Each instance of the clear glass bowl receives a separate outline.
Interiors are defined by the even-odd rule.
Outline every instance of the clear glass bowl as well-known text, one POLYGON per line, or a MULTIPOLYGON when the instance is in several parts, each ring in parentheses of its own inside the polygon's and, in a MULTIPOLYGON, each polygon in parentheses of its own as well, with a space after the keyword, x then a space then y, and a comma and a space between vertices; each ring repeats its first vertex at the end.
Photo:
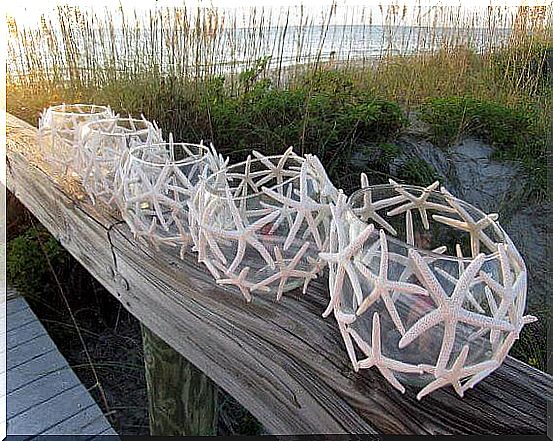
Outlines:
POLYGON ((224 171, 210 176, 199 184, 191 209, 191 221, 197 230, 194 239, 199 261, 206 265, 219 284, 231 290, 241 292, 249 302, 253 293, 276 293, 277 301, 286 292, 301 286, 305 289, 310 281, 323 269, 317 253, 327 248, 330 219, 329 203, 332 197, 327 178, 318 172, 319 161, 313 156, 301 157, 289 150, 283 155, 266 157, 254 151, 255 159, 249 157, 246 161, 229 167, 224 171))
POLYGON ((38 143, 43 153, 43 157, 54 177, 64 177, 69 175, 79 179, 83 166, 82 150, 77 147, 80 140, 80 130, 82 125, 88 122, 111 118, 115 116, 109 107, 89 104, 63 104, 50 107, 44 111, 39 120, 38 143))
POLYGON ((116 175, 122 158, 126 155, 131 147, 138 145, 147 145, 163 142, 161 131, 155 124, 144 119, 124 118, 117 117, 87 123, 82 126, 80 135, 81 139, 78 148, 82 149, 83 166, 81 176, 83 185, 93 203, 98 199, 109 205, 115 206, 113 198, 119 180, 116 175))
POLYGON ((201 144, 175 143, 170 142, 131 147, 127 157, 120 165, 121 191, 117 192, 115 198, 123 217, 136 237, 144 239, 157 248, 161 246, 179 248, 181 257, 188 251, 191 240, 188 218, 188 202, 194 191, 200 176, 208 171, 212 173, 227 164, 214 151, 201 144))
POLYGON ((343 195, 333 210, 329 252, 320 254, 329 264, 329 283, 331 298, 325 316, 333 312, 344 338, 347 350, 355 370, 376 367, 394 387, 404 392, 403 383, 422 386, 418 399, 440 387, 452 384, 460 396, 501 364, 524 325, 536 319, 525 315, 527 267, 510 239, 497 222, 497 215, 487 215, 476 208, 454 197, 444 189, 436 191, 437 183, 428 188, 400 185, 392 181, 390 185, 379 185, 361 189, 350 196, 348 202, 343 195))

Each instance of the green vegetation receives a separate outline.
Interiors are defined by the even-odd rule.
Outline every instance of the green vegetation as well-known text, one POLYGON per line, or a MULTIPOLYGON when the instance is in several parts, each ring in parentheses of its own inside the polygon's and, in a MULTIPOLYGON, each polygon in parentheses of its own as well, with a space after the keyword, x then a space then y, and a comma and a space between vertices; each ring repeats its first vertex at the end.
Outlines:
MULTIPOLYGON (((251 9, 245 24, 256 32, 245 33, 236 14, 213 9, 159 8, 142 15, 119 9, 97 13, 61 6, 52 18, 44 17, 37 28, 20 28, 15 20, 9 20, 7 95, 8 110, 34 124, 41 109, 62 102, 90 102, 110 104, 117 112, 147 116, 177 139, 213 141, 217 148, 233 160, 243 159, 253 148, 271 155, 293 145, 298 152, 318 154, 336 183, 347 191, 357 184, 350 175, 352 153, 370 148, 378 161, 366 165, 381 181, 389 172, 386 162, 395 157, 385 151, 375 152, 379 145, 387 145, 408 125, 404 115, 413 112, 429 125, 429 137, 444 146, 466 135, 477 136, 497 146, 497 157, 522 161, 530 175, 528 189, 531 196, 544 197, 546 184, 546 134, 551 132, 551 74, 547 75, 547 65, 553 46, 550 9, 519 8, 515 15, 500 8, 470 14, 453 7, 434 7, 415 18, 422 35, 406 35, 406 40, 417 42, 408 50, 390 36, 377 62, 347 58, 347 31, 332 36, 335 52, 346 61, 324 60, 321 49, 329 37, 336 8, 325 11, 316 49, 305 42, 316 37, 302 8, 300 25, 291 30, 287 23, 291 10, 276 18, 264 10, 251 9), (486 43, 481 54, 477 35, 466 30, 477 22, 488 28, 487 42, 503 39, 501 44, 486 43), (308 57, 311 63, 283 66, 284 40, 292 38, 299 44, 287 49, 298 62, 308 57), (505 27, 514 27, 511 36, 505 40, 501 33, 505 27), (113 34, 117 33, 119 44, 113 45, 113 34), (444 38, 442 28, 449 29, 444 38)), ((406 25, 406 8, 383 9, 385 35, 393 35, 393 26, 406 25)), ((412 178, 417 165, 411 162, 402 172, 412 178)), ((370 20, 360 22, 365 34, 374 31, 370 20)), ((368 12, 363 9, 351 14, 351 23, 368 12)))
POLYGON ((514 107, 510 107, 488 100, 482 100, 471 97, 453 97, 434 99, 422 106, 420 119, 430 125, 431 138, 437 145, 448 146, 457 142, 464 136, 475 136, 489 143, 496 148, 495 157, 517 160, 521 162, 530 173, 531 187, 535 194, 540 197, 546 197, 547 172, 545 167, 547 161, 546 152, 548 134, 551 129, 550 122, 544 124, 542 120, 541 109, 535 106, 522 104, 514 107))
POLYGON ((52 275, 49 267, 45 258, 46 253, 53 267, 59 269, 64 267, 67 260, 68 256, 64 249, 46 229, 42 227, 31 227, 21 234, 8 242, 6 257, 6 273, 8 284, 15 286, 22 294, 35 294, 46 288, 51 287, 53 282, 52 275))
POLYGON ((411 158, 400 166, 397 174, 400 179, 411 185, 428 186, 437 180, 443 183, 443 177, 439 174, 437 172, 434 167, 423 160, 416 158, 411 158))

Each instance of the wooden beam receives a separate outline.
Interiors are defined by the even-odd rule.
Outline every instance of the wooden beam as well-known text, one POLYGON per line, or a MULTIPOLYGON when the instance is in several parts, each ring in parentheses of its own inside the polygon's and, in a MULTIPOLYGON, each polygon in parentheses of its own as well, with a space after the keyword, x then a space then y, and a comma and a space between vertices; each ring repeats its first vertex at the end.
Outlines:
POLYGON ((207 436, 217 434, 217 386, 202 372, 146 327, 142 326, 142 333, 144 353, 145 373, 148 392, 149 408, 150 435, 169 436, 182 436, 186 435, 207 436))
POLYGON ((419 402, 414 388, 408 387, 404 396, 389 386, 375 369, 353 372, 334 321, 320 317, 328 298, 326 279, 314 281, 305 296, 297 291, 290 293, 279 303, 258 295, 251 304, 246 304, 241 296, 230 293, 217 286, 207 271, 196 262, 196 256, 188 255, 181 261, 173 250, 156 250, 136 241, 125 224, 117 219, 117 215, 88 204, 71 183, 64 186, 53 183, 29 152, 36 149, 36 129, 8 114, 8 186, 29 209, 96 278, 133 314, 146 326, 239 401, 271 432, 281 434, 324 433, 483 434, 511 434, 546 433, 547 404, 553 397, 553 377, 509 357, 502 367, 460 398, 449 388, 439 390, 419 402))

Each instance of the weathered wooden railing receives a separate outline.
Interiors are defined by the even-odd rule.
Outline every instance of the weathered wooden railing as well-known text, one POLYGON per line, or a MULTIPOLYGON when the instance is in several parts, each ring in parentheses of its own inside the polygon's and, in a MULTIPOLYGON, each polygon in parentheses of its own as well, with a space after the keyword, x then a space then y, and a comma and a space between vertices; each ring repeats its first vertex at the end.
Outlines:
POLYGON ((510 357, 503 366, 460 399, 451 388, 442 389, 417 402, 415 390, 408 388, 404 396, 389 386, 376 370, 353 372, 334 321, 320 317, 328 298, 324 279, 314 281, 304 296, 299 292, 290 293, 279 303, 259 295, 248 305, 240 295, 232 295, 218 287, 192 254, 184 259, 144 246, 134 239, 127 226, 117 216, 87 202, 77 184, 55 184, 39 166, 35 128, 8 114, 7 119, 7 186, 79 262, 141 322, 234 397, 274 434, 319 433, 380 433, 435 434, 439 433, 492 434, 546 433, 547 405, 552 401, 552 377, 510 357))

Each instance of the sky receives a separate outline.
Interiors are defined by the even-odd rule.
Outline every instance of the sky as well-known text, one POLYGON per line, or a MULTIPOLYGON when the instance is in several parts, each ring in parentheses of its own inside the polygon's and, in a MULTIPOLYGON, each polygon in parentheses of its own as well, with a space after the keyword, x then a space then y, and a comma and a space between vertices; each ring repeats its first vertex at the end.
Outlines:
MULTIPOLYGON (((286 8, 296 6, 303 3, 310 15, 319 13, 332 4, 334 0, 219 0, 94 0, 92 9, 101 10, 107 7, 113 8, 121 4, 123 8, 134 8, 147 10, 154 7, 181 6, 194 7, 198 6, 228 8, 240 8, 252 6, 277 8, 282 7, 286 8)), ((381 14, 379 10, 379 5, 395 4, 411 6, 415 5, 430 6, 447 5, 456 6, 462 4, 465 9, 482 9, 489 5, 514 6, 525 4, 530 6, 539 5, 553 5, 553 0, 466 0, 462 1, 446 0, 399 0, 395 1, 387 0, 335 0, 340 14, 344 15, 348 6, 366 6, 371 5, 373 10, 373 24, 379 24, 379 18, 381 14)), ((12 16, 22 25, 37 23, 41 15, 50 11, 60 4, 69 4, 86 9, 91 7, 91 0, 29 0, 9 1, 3 0, 4 6, 8 16, 12 16)))

